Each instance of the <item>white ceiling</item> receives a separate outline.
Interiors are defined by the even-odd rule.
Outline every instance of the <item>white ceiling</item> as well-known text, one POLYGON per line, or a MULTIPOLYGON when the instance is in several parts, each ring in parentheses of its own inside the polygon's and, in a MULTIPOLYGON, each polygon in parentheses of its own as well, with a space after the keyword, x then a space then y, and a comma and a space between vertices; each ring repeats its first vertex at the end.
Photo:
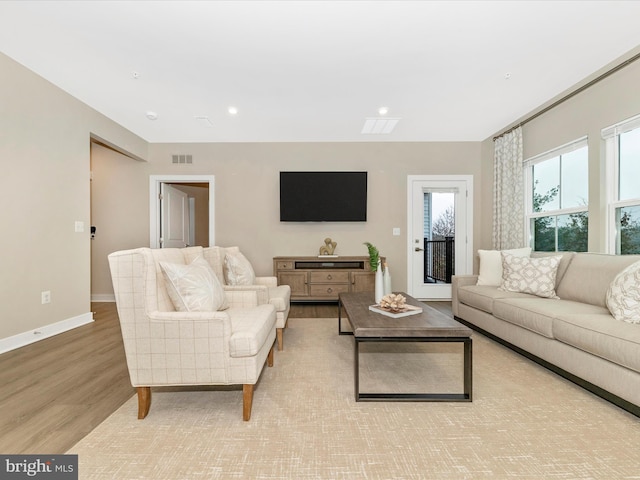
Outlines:
POLYGON ((482 141, 640 44, 640 1, 195 1, 0 1, 0 47, 1 51, 149 142, 482 141), (401 119, 389 135, 363 135, 361 131, 367 117, 377 117, 379 107, 388 107, 387 117, 401 119), (155 122, 145 118, 149 110, 158 113, 155 122), (229 115, 228 106, 237 106, 238 115, 229 115), (211 127, 195 119, 208 116, 211 127))

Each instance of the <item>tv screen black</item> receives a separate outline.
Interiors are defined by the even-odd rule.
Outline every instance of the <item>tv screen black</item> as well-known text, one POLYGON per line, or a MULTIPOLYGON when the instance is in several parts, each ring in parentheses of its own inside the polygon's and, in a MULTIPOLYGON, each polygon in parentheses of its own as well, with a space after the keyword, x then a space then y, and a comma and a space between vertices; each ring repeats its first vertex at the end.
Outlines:
POLYGON ((280 172, 280 220, 286 222, 364 222, 367 218, 367 172, 280 172))

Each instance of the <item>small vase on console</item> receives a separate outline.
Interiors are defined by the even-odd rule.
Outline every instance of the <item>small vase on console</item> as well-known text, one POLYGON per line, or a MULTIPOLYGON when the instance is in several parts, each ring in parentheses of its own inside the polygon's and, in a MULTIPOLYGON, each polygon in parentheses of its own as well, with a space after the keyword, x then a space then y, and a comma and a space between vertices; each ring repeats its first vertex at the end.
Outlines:
POLYGON ((384 295, 384 283, 381 263, 378 258, 377 268, 375 274, 375 303, 378 304, 384 295))
POLYGON ((392 293, 391 282, 391 277, 390 275, 389 268, 386 262, 384 263, 383 280, 383 291, 384 295, 388 295, 392 293))

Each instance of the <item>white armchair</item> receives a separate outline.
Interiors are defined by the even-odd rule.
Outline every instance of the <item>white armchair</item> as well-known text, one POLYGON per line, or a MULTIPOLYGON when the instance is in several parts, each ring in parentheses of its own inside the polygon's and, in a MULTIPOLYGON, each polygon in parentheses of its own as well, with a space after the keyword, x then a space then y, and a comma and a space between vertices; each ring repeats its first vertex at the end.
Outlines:
POLYGON ((108 256, 131 382, 138 392, 138 419, 146 418, 151 402, 151 387, 187 385, 243 385, 243 420, 250 420, 254 386, 258 380, 265 362, 272 367, 276 316, 274 306, 268 303, 259 304, 257 292, 224 292, 230 308, 220 311, 176 311, 159 262, 188 266, 204 253, 202 247, 182 248, 153 249, 145 248, 115 252, 108 256))
POLYGON ((227 267, 228 260, 239 257, 244 258, 237 246, 227 247, 212 246, 204 248, 204 256, 211 266, 222 284, 224 289, 228 291, 234 291, 255 290, 258 294, 261 301, 274 305, 276 312, 276 323, 278 350, 283 351, 283 332, 287 325, 290 308, 290 301, 291 291, 289 285, 278 285, 276 276, 256 276, 251 265, 248 261, 246 267, 249 271, 248 275, 242 275, 245 284, 232 284, 228 281, 230 273, 227 267))

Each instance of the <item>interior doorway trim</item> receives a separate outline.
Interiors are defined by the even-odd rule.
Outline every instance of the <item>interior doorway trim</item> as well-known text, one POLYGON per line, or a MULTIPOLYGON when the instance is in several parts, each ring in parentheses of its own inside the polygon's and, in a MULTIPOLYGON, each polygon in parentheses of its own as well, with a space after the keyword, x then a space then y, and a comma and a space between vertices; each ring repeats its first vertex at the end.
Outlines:
POLYGON ((160 236, 160 224, 159 220, 160 210, 160 186, 164 183, 207 183, 209 187, 209 246, 215 245, 215 206, 214 196, 215 176, 211 175, 150 175, 150 186, 149 190, 150 194, 150 248, 160 248, 159 240, 160 236))

